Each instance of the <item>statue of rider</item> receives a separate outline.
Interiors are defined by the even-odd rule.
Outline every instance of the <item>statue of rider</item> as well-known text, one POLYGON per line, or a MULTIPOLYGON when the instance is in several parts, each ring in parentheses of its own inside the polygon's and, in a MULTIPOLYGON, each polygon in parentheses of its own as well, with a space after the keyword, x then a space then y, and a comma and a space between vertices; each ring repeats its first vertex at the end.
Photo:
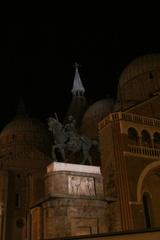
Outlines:
POLYGON ((67 136, 67 140, 66 142, 70 140, 73 136, 77 135, 76 125, 76 121, 73 117, 72 115, 69 115, 67 119, 67 121, 64 126, 64 130, 67 136))
POLYGON ((92 164, 92 158, 90 155, 90 149, 92 145, 92 141, 86 137, 79 134, 76 128, 76 121, 72 115, 69 115, 65 124, 64 125, 60 122, 59 121, 57 115, 56 118, 51 117, 48 119, 48 123, 49 129, 53 134, 54 140, 54 144, 52 148, 52 157, 55 161, 59 161, 58 156, 57 158, 56 152, 57 148, 61 155, 61 159, 60 161, 66 161, 69 155, 66 154, 72 154, 72 155, 78 152, 82 154, 82 164, 85 164, 87 160, 91 166, 92 164))

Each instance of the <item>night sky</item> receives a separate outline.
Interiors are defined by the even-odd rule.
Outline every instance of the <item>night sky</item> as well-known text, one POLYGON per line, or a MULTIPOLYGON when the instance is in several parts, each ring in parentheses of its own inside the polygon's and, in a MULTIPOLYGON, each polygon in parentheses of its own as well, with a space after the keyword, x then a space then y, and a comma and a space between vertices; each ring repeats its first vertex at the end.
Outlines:
POLYGON ((35 117, 45 121, 45 119, 56 112, 60 119, 62 119, 66 111, 71 99, 71 91, 74 75, 74 61, 80 64, 79 72, 86 90, 86 97, 93 102, 106 96, 116 97, 118 79, 122 71, 131 60, 143 54, 160 52, 160 37, 158 28, 150 21, 139 24, 134 21, 128 25, 127 19, 122 22, 120 21, 111 24, 109 22, 101 24, 97 23, 75 24, 60 23, 56 24, 15 24, 1 25, 0 60, 1 60, 0 75, 0 87, 1 91, 0 98, 0 105, 1 113, 0 128, 2 128, 14 117, 20 97, 22 97, 26 106, 26 110, 31 117, 35 117))

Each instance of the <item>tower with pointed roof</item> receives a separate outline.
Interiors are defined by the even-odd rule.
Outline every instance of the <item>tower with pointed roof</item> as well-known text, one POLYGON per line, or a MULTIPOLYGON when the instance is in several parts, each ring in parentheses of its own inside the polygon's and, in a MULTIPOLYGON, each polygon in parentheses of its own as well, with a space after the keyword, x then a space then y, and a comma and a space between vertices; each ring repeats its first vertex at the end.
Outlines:
POLYGON ((79 66, 80 65, 76 63, 74 64, 75 68, 75 73, 74 77, 72 91, 71 89, 72 95, 72 100, 65 118, 65 122, 67 120, 68 116, 72 115, 73 117, 76 121, 76 127, 79 128, 80 126, 82 117, 87 106, 87 102, 84 93, 85 93, 85 89, 81 80, 81 79, 78 68, 79 66))

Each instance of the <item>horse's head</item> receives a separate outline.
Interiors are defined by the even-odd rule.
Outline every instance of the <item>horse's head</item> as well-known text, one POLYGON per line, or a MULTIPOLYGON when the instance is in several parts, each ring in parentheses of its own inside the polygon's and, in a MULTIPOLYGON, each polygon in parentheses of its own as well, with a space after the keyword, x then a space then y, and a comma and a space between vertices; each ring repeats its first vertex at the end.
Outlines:
POLYGON ((62 124, 56 119, 52 117, 49 117, 48 120, 49 131, 55 132, 56 131, 60 131, 62 128, 62 124))
POLYGON ((48 118, 48 121, 49 131, 51 131, 54 137, 54 138, 58 139, 58 143, 60 141, 62 142, 64 137, 63 134, 64 136, 63 130, 63 126, 61 122, 60 122, 56 119, 52 117, 48 118))
POLYGON ((52 131, 54 127, 55 123, 54 125, 55 121, 55 119, 51 117, 48 118, 48 123, 49 131, 52 131))

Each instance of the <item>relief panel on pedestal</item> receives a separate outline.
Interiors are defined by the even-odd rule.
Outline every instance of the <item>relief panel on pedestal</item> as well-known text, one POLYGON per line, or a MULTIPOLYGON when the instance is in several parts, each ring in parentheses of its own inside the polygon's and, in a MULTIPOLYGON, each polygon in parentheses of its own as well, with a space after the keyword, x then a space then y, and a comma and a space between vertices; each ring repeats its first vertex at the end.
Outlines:
POLYGON ((95 189, 94 178, 92 177, 84 177, 71 175, 69 176, 68 177, 68 188, 69 194, 75 195, 77 196, 81 195, 88 196, 95 196, 95 189))

